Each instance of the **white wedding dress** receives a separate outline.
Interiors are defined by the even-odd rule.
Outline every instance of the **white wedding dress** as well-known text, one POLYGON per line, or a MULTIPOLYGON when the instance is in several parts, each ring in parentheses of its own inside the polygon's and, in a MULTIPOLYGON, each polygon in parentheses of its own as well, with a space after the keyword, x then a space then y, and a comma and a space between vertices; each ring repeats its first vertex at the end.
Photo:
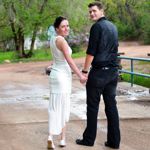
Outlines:
MULTIPOLYGON (((53 134, 54 135, 59 135, 62 131, 62 129, 69 120, 70 112, 70 99, 72 82, 72 78, 71 69, 66 60, 62 52, 57 48, 56 44, 56 40, 58 37, 59 36, 55 36, 51 38, 50 43, 51 52, 53 57, 53 62, 51 72, 49 78, 50 91, 49 106, 48 110, 49 118, 49 133, 53 134)), ((70 55, 72 54, 72 51, 70 47, 67 47, 69 48, 65 50, 68 50, 70 55)))

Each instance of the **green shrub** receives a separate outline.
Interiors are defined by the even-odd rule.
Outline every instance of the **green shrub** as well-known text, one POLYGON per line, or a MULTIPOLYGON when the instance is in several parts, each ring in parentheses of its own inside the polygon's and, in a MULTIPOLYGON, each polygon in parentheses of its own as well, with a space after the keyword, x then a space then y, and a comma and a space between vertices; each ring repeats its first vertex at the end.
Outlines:
POLYGON ((128 40, 135 39, 135 38, 137 34, 134 28, 132 28, 134 27, 129 24, 124 24, 120 22, 117 22, 116 25, 118 29, 119 39, 122 40, 128 40))
POLYGON ((72 52, 73 53, 77 53, 81 51, 82 51, 82 49, 80 45, 73 45, 71 46, 72 52))
MULTIPOLYGON (((145 87, 150 88, 150 78, 143 77, 135 75, 134 76, 134 84, 140 85, 145 87)), ((123 74, 122 72, 121 77, 121 78, 124 80, 122 81, 131 82, 131 75, 127 74, 123 74)))

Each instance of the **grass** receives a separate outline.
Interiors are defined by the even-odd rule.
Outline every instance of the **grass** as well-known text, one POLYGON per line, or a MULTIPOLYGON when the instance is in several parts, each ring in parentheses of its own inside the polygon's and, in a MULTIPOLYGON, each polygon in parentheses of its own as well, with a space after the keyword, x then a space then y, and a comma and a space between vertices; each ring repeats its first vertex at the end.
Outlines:
POLYGON ((150 62, 144 61, 139 61, 139 65, 149 65, 150 63, 150 62))
MULTIPOLYGON (((134 62, 134 71, 138 73, 146 74, 150 74, 150 62, 146 61, 136 61, 138 62, 134 62)), ((134 75, 134 84, 140 85, 146 87, 150 88, 150 78, 146 77, 145 77, 134 75)), ((122 73, 121 76, 123 80, 127 82, 131 82, 131 75, 122 73)), ((130 65, 126 65, 128 66, 123 66, 123 69, 130 71, 130 65)))
POLYGON ((82 51, 75 53, 72 54, 72 57, 75 58, 85 57, 86 53, 86 52, 82 50, 82 51))
MULTIPOLYGON (((134 75, 134 84, 140 85, 145 87, 150 88, 150 78, 143 77, 134 75)), ((131 79, 129 74, 121 74, 121 77, 124 81, 129 82, 130 82, 131 79)))
POLYGON ((15 55, 15 53, 11 51, 7 52, 0 52, 0 63, 3 63, 5 59, 6 60, 10 60, 14 59, 15 55))
MULTIPOLYGON (((4 63, 6 61, 4 60, 8 60, 12 63, 17 62, 23 62, 38 61, 47 61, 52 60, 52 56, 50 50, 51 49, 41 49, 39 50, 35 50, 33 56, 30 58, 17 58, 16 52, 12 51, 8 52, 0 52, 0 63, 4 63)), ((76 52, 78 53, 73 53, 72 56, 74 58, 84 57, 85 55, 85 51, 81 50, 83 51, 76 52)))

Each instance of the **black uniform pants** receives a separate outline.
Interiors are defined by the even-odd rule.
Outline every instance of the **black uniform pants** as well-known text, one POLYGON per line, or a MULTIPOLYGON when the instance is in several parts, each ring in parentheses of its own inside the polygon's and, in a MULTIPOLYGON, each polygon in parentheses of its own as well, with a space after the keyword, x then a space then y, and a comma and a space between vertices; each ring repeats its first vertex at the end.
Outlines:
POLYGON ((120 142, 120 137, 119 120, 118 111, 117 109, 115 95, 116 97, 116 91, 118 76, 118 72, 117 68, 110 68, 106 70, 94 68, 92 68, 89 74, 88 80, 86 85, 87 99, 87 126, 83 134, 83 138, 86 142, 93 145, 96 137, 97 127, 97 118, 99 107, 100 97, 102 93, 105 105, 105 111, 107 119, 107 142, 112 145, 115 146, 119 146, 120 142))

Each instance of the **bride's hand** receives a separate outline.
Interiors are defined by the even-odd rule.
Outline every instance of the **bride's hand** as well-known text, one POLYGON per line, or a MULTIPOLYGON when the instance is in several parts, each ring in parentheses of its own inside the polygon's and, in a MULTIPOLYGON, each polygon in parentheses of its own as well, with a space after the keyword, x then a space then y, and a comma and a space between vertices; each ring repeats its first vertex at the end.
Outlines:
POLYGON ((87 80, 87 76, 83 75, 80 77, 80 83, 84 84, 87 80))

